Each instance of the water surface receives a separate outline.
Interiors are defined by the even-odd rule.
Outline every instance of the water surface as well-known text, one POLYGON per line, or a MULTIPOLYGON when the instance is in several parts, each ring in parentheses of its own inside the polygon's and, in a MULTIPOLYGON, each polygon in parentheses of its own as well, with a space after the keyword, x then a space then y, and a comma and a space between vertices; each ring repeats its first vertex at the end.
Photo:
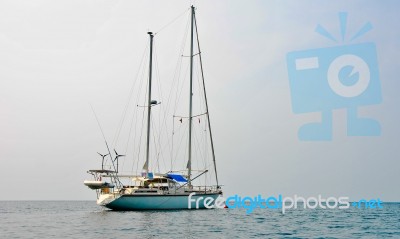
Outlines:
POLYGON ((202 210, 124 212, 118 212, 110 211, 98 206, 92 201, 0 201, 0 238, 108 238, 264 238, 400 238, 400 203, 385 203, 383 209, 363 209, 353 208, 344 210, 334 209, 329 210, 315 209, 301 209, 291 210, 283 214, 279 210, 269 209, 256 209, 252 214, 246 214, 245 210, 239 209, 224 209, 202 210))

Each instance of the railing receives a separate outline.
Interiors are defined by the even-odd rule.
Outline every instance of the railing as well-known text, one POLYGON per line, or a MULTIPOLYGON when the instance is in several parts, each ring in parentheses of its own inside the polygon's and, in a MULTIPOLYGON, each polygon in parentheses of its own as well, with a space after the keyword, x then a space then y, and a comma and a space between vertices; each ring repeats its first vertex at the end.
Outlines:
POLYGON ((195 192, 197 191, 207 193, 215 192, 219 191, 220 188, 216 186, 192 186, 192 188, 187 188, 191 191, 195 191, 195 192))

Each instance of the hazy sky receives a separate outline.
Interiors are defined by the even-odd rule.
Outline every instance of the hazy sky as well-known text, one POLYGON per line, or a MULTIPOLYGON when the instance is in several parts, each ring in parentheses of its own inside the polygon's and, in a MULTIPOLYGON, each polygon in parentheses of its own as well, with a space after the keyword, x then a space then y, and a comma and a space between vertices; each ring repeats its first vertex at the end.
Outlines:
MULTIPOLYGON (((195 1, 205 69, 220 181, 225 187, 225 195, 291 195, 314 196, 320 194, 328 196, 348 196, 352 199, 379 198, 384 201, 400 201, 400 149, 399 145, 400 125, 399 62, 397 58, 400 51, 400 4, 396 1, 280 1, 195 1), (346 134, 346 110, 333 110, 333 137, 332 141, 316 142, 300 141, 297 136, 298 127, 306 123, 320 120, 320 113, 293 114, 286 61, 286 54, 293 51, 347 45, 346 41, 333 42, 315 32, 316 24, 321 24, 335 36, 340 39, 338 12, 348 12, 347 32, 354 34, 367 22, 371 22, 374 29, 351 43, 375 42, 377 51, 383 102, 379 104, 359 108, 360 114, 377 120, 381 123, 382 135, 377 137, 351 137, 346 134)), ((190 1, 39 1, 14 1, 0 1, 0 130, 1 200, 63 199, 95 199, 95 193, 84 186, 82 181, 88 178, 86 171, 99 165, 98 151, 103 151, 104 143, 90 107, 90 102, 96 110, 106 136, 112 138, 117 128, 118 122, 148 39, 145 34, 149 30, 156 31, 190 7, 190 1)), ((164 50, 158 61, 167 77, 173 73, 174 64, 168 58, 170 45, 175 44, 176 38, 167 39, 176 32, 160 33, 157 47, 164 50)))

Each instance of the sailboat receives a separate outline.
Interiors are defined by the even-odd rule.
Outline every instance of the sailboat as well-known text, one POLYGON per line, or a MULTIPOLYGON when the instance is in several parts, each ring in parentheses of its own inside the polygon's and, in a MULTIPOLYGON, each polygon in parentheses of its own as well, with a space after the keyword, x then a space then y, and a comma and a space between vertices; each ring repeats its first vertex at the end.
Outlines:
POLYGON ((149 63, 149 70, 146 108, 147 112, 146 155, 142 173, 139 175, 124 175, 119 172, 119 158, 126 156, 118 154, 116 150, 112 153, 106 143, 108 154, 104 155, 100 154, 102 158, 102 169, 90 170, 87 172, 93 176, 93 180, 85 180, 84 185, 97 192, 97 204, 113 210, 149 210, 180 209, 211 208, 222 195, 222 190, 218 180, 213 141, 206 93, 204 83, 204 77, 201 57, 200 46, 198 40, 197 26, 195 14, 195 7, 191 5, 190 12, 190 70, 189 83, 190 87, 189 92, 189 114, 186 118, 188 119, 188 129, 187 168, 185 173, 178 173, 171 170, 165 173, 154 173, 149 169, 150 161, 151 113, 152 107, 160 104, 156 100, 152 100, 152 94, 153 39, 155 35, 153 32, 148 32, 150 44, 149 63), (192 170, 193 138, 193 119, 197 116, 193 114, 193 57, 199 57, 205 104, 206 113, 202 114, 206 117, 208 129, 209 144, 212 154, 212 164, 216 185, 196 185, 196 179, 208 173, 209 169, 200 170, 196 176, 192 170), (194 29, 196 32, 198 53, 194 55, 194 29), (107 155, 112 166, 108 168, 105 167, 105 159, 107 155), (127 184, 122 182, 124 177, 131 180, 134 184, 127 184), (111 157, 115 152, 115 158, 111 157))

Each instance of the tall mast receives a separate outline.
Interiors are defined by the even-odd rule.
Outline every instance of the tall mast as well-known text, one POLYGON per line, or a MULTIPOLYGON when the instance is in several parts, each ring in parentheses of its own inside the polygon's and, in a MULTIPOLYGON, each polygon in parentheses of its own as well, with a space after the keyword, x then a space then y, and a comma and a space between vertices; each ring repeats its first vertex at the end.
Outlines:
POLYGON ((194 16, 195 12, 194 11, 194 7, 192 4, 191 9, 191 35, 190 56, 190 86, 189 115, 189 141, 188 148, 189 146, 188 153, 189 158, 188 161, 188 185, 190 189, 191 187, 191 172, 192 168, 191 168, 192 144, 191 145, 192 137, 192 98, 193 94, 192 91, 193 71, 193 44, 194 16))
POLYGON ((150 48, 149 67, 149 78, 148 101, 148 105, 147 128, 147 137, 146 156, 146 161, 143 168, 147 175, 149 168, 149 155, 150 139, 150 135, 151 107, 151 92, 152 86, 151 88, 152 78, 152 59, 153 41, 153 37, 154 37, 152 32, 148 32, 150 39, 150 48))
POLYGON ((202 77, 203 89, 205 99, 205 103, 207 115, 208 126, 209 130, 210 140, 212 152, 214 168, 215 175, 217 187, 217 189, 219 185, 218 180, 218 178, 216 164, 214 147, 212 133, 211 129, 210 116, 208 106, 206 91, 205 84, 203 69, 201 54, 200 45, 198 36, 197 23, 196 18, 194 15, 194 20, 196 32, 196 36, 198 49, 199 53, 199 57, 201 72, 202 77))

